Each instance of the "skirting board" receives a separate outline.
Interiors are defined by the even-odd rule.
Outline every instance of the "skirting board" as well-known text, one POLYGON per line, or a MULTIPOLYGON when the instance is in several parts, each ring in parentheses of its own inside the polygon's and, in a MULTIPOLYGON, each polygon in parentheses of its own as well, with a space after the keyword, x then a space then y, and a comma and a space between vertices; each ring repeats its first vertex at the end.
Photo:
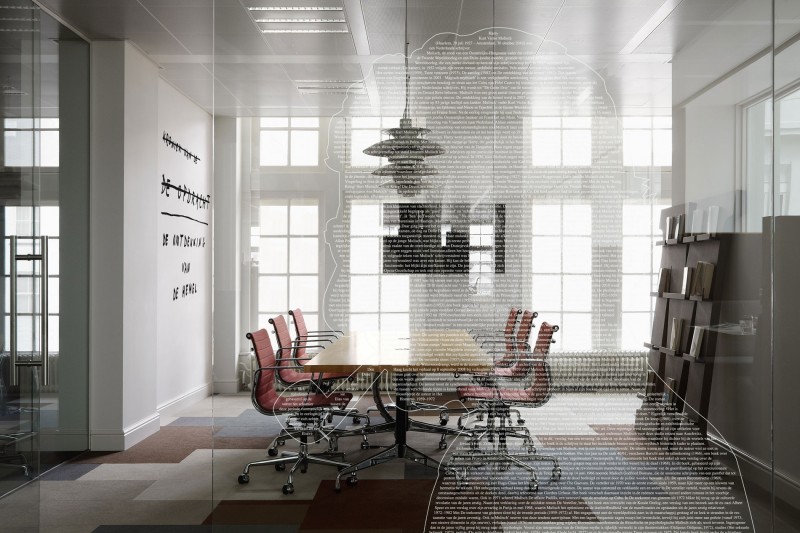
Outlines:
POLYGON ((214 381, 213 386, 213 394, 235 394, 239 392, 239 382, 236 380, 229 380, 227 381, 214 381))
POLYGON ((41 451, 83 451, 87 449, 88 441, 88 436, 86 432, 82 432, 74 431, 70 433, 43 430, 39 436, 39 445, 41 451))
POLYGON ((112 430, 108 431, 92 431, 90 438, 90 449, 93 451, 121 451, 129 448, 151 435, 155 434, 160 428, 160 415, 157 413, 154 414, 128 427, 121 431, 116 431, 112 430))
POLYGON ((196 388, 180 396, 162 404, 157 407, 158 413, 163 416, 171 416, 180 411, 198 402, 211 395, 212 387, 209 382, 196 388))
MULTIPOLYGON (((769 492, 771 488, 772 470, 769 465, 748 453, 724 441, 715 435, 708 433, 708 440, 720 449, 732 452, 740 461, 739 465, 744 479, 769 492)), ((775 470, 774 482, 775 496, 796 509, 800 509, 800 483, 779 470, 775 470)))

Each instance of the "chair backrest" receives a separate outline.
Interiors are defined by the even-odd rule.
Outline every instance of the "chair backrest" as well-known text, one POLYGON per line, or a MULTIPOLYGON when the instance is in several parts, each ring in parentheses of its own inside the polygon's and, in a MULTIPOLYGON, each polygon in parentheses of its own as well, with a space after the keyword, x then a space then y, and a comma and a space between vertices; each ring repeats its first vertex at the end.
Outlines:
POLYGON ((258 366, 261 370, 256 372, 253 385, 252 398, 254 406, 261 412, 272 415, 274 402, 280 397, 275 387, 275 371, 274 369, 276 361, 275 355, 268 332, 263 328, 251 333, 247 333, 246 337, 251 341, 255 353, 258 366))
MULTIPOLYGON (((296 380, 296 362, 292 359, 299 356, 292 347, 292 341, 290 332, 285 318, 282 314, 269 319, 269 323, 273 325, 278 346, 277 362, 279 379, 285 383, 290 383, 296 380), (279 367, 286 367, 285 369, 279 367)), ((298 363, 302 364, 303 360, 298 363)))
POLYGON ((525 349, 524 345, 528 342, 533 326, 533 321, 538 315, 538 313, 530 311, 526 309, 522 314, 522 316, 516 336, 516 345, 515 349, 520 350, 525 349))
POLYGON ((532 367, 532 375, 531 384, 526 390, 529 401, 537 406, 541 405, 547 402, 551 396, 552 382, 549 364, 546 357, 549 353, 551 344, 554 342, 553 338, 553 334, 559 330, 559 326, 543 322, 539 329, 536 344, 533 348, 533 354, 546 356, 539 360, 531 361, 532 367))
POLYGON ((290 316, 292 316, 294 324, 296 336, 296 357, 301 358, 305 357, 308 331, 301 309, 297 308, 289 311, 290 316))
POLYGON ((504 331, 505 336, 509 337, 514 335, 514 333, 521 310, 515 307, 512 307, 509 312, 507 322, 504 331))

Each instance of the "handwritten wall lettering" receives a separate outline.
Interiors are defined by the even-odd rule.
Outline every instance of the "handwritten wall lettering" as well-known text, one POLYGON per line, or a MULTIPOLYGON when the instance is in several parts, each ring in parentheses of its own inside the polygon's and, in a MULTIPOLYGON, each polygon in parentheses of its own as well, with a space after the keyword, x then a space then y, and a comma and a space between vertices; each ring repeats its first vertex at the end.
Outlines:
POLYGON ((162 210, 161 214, 165 216, 167 216, 187 219, 197 223, 200 224, 208 226, 208 223, 188 216, 174 213, 170 213, 162 210))
POLYGON ((186 149, 176 142, 172 140, 171 136, 164 130, 162 137, 163 142, 169 147, 179 153, 183 154, 187 159, 193 161, 196 165, 200 161, 199 157, 186 149))
POLYGON ((161 189, 161 194, 167 197, 170 197, 170 189, 177 191, 177 199, 191 205, 195 206, 197 210, 204 209, 208 209, 210 204, 210 195, 199 195, 184 185, 176 185, 172 184, 170 179, 165 178, 165 174, 162 174, 161 189))
POLYGON ((186 262, 183 262, 181 266, 181 269, 182 273, 189 273, 190 269, 190 263, 186 262))
POLYGON ((194 295, 198 292, 196 283, 189 283, 178 286, 172 289, 172 300, 174 301, 180 298, 185 298, 188 296, 194 295))

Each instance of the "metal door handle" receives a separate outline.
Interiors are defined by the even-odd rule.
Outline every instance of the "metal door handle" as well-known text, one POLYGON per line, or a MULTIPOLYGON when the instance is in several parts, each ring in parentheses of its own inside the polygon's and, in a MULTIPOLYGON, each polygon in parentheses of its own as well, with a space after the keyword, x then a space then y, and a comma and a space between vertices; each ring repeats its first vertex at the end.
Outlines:
POLYGON ((10 335, 10 376, 11 386, 18 385, 18 377, 17 368, 21 366, 42 366, 42 384, 45 386, 49 385, 48 307, 49 306, 48 289, 48 249, 49 239, 46 235, 39 237, 40 243, 40 254, 17 255, 17 236, 10 236, 10 335), (18 362, 17 329, 18 316, 17 303, 18 270, 17 261, 40 261, 41 269, 40 298, 41 328, 40 326, 41 361, 29 361, 22 363, 18 362))

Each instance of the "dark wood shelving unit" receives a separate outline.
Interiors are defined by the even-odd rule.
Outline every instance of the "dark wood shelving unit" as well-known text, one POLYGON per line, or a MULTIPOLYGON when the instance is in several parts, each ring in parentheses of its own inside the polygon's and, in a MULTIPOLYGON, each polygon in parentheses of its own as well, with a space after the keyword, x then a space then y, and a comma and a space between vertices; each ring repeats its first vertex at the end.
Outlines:
MULTIPOLYGON (((662 247, 661 268, 670 268, 669 290, 663 293, 651 292, 651 296, 657 298, 650 340, 643 344, 648 350, 647 358, 650 369, 656 373, 655 387, 649 398, 643 395, 642 412, 647 411, 645 417, 637 412, 637 430, 644 430, 638 426, 646 421, 656 422, 655 426, 660 428, 656 440, 671 443, 671 438, 664 439, 662 432, 667 419, 683 412, 682 417, 694 424, 702 436, 706 436, 708 414, 716 344, 716 333, 705 330, 697 357, 689 356, 692 327, 710 326, 718 322, 720 313, 719 294, 719 280, 726 265, 719 265, 720 252, 725 240, 716 235, 704 233, 656 242, 656 246, 662 247), (684 267, 696 267, 698 261, 712 262, 715 266, 709 298, 688 295, 673 290, 682 286, 684 267), (681 335, 676 350, 667 347, 674 318, 682 319, 681 335), (675 383, 675 392, 669 405, 662 403, 666 384, 672 379, 675 383)), ((661 226, 663 230, 667 218, 684 213, 684 206, 677 206, 661 211, 661 226)))

